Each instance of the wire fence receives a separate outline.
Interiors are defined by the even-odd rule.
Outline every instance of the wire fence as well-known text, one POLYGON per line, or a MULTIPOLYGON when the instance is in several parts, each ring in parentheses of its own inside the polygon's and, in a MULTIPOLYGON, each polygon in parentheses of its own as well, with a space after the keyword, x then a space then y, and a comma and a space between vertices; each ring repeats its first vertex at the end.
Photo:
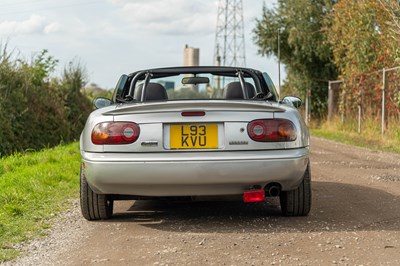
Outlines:
POLYGON ((396 131, 400 132, 400 66, 359 75, 352 78, 343 80, 329 81, 328 119, 331 120, 336 118, 340 118, 341 122, 351 126, 361 134, 365 126, 379 128, 382 135, 388 132, 396 131))

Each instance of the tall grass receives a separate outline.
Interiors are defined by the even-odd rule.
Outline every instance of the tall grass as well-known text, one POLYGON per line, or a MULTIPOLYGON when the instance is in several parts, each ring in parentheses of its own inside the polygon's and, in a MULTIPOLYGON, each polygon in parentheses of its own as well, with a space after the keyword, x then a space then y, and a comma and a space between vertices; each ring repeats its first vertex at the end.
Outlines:
POLYGON ((78 144, 74 143, 66 146, 59 146, 55 148, 29 154, 17 154, 0 159, 0 262, 11 259, 17 256, 18 252, 14 247, 15 244, 41 234, 49 225, 49 219, 54 216, 64 208, 67 198, 73 198, 78 197, 79 175, 80 157, 78 144))
POLYGON ((358 133, 358 122, 354 119, 343 122, 338 118, 332 119, 334 120, 324 122, 318 125, 311 125, 311 133, 314 135, 341 142, 362 147, 366 147, 372 149, 386 151, 400 153, 400 124, 392 120, 387 126, 387 129, 382 136, 380 124, 376 119, 364 119, 362 122, 361 133, 358 133))

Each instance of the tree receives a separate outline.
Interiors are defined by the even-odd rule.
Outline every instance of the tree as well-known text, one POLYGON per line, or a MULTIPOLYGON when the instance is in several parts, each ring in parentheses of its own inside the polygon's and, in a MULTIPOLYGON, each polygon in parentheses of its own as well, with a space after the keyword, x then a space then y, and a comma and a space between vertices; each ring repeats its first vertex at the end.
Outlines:
MULTIPOLYGON (((341 76, 345 81, 342 92, 341 103, 341 112, 351 112, 361 106, 363 112, 380 119, 381 99, 382 69, 396 66, 400 64, 400 28, 399 24, 400 12, 399 2, 392 0, 379 0, 375 1, 365 0, 354 1, 350 0, 341 0, 334 7, 330 17, 328 39, 333 48, 334 60, 340 72, 341 76)), ((386 89, 389 101, 385 104, 389 114, 398 112, 398 82, 397 72, 392 72, 391 76, 392 80, 386 89)))
POLYGON ((399 57, 399 46, 400 28, 397 28, 397 24, 393 23, 395 12, 388 2, 394 2, 394 0, 381 0, 377 1, 363 0, 355 1, 347 0, 343 0, 336 4, 331 15, 332 22, 328 32, 328 38, 333 47, 334 60, 342 75, 348 77, 395 65, 399 57))
POLYGON ((388 27, 394 34, 392 35, 399 36, 400 34, 400 2, 397 0, 378 0, 378 1, 383 9, 385 10, 388 15, 387 20, 388 27))
POLYGON ((260 55, 273 55, 278 56, 278 30, 280 34, 280 60, 285 64, 287 71, 287 84, 302 95, 306 95, 307 91, 311 92, 312 97, 311 106, 312 113, 319 117, 323 116, 326 112, 327 104, 327 89, 329 80, 337 79, 337 72, 333 60, 331 49, 331 44, 327 41, 325 21, 327 15, 336 1, 332 0, 278 0, 278 8, 267 9, 264 5, 262 19, 258 20, 254 31, 254 41, 258 46, 260 55))
POLYGON ((328 33, 328 39, 333 48, 334 60, 339 69, 342 76, 349 77, 373 71, 387 67, 392 67, 398 58, 398 52, 400 32, 396 32, 396 25, 392 24, 390 19, 394 11, 382 2, 389 2, 389 0, 372 1, 368 0, 361 0, 357 1, 347 0, 342 0, 336 4, 330 17, 331 21, 328 33))

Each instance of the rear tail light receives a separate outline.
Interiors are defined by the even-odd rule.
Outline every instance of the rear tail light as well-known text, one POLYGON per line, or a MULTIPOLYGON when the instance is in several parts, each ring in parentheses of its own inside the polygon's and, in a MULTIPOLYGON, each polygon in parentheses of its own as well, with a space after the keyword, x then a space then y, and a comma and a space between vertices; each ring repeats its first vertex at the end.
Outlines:
POLYGON ((292 122, 288 120, 284 119, 265 119, 263 120, 254 120, 248 124, 247 129, 249 136, 252 140, 259 142, 281 142, 292 141, 296 140, 297 136, 296 128, 292 122))
POLYGON ((105 123, 100 123, 95 126, 92 131, 91 137, 93 144, 99 145, 108 144, 129 144, 133 143, 138 139, 140 132, 140 128, 136 123, 124 122, 103 122, 105 123))

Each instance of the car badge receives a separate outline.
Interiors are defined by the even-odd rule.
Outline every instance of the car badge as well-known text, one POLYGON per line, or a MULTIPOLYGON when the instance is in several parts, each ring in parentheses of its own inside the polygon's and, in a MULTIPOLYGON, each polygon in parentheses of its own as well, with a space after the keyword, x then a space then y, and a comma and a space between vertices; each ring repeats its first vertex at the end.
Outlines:
POLYGON ((248 141, 229 141, 229 145, 248 145, 248 141))
POLYGON ((141 146, 148 147, 157 147, 158 145, 158 141, 142 141, 141 144, 141 146))

